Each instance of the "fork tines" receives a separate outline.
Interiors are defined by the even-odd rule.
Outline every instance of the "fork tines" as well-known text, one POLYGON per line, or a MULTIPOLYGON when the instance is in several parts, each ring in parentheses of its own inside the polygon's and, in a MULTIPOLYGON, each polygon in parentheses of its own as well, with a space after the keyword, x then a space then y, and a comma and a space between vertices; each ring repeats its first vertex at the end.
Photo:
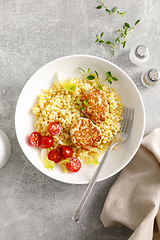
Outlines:
POLYGON ((127 133, 125 132, 130 132, 132 127, 134 116, 134 109, 124 107, 122 117, 123 118, 121 124, 121 131, 127 133))

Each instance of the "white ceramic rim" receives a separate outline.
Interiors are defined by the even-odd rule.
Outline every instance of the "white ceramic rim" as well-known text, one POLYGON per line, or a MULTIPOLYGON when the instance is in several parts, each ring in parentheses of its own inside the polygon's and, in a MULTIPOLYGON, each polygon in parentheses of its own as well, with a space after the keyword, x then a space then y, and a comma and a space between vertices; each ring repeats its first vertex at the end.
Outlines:
MULTIPOLYGON (((140 116, 137 122, 141 125, 140 130, 135 126, 137 124, 135 123, 132 130, 131 135, 126 142, 130 142, 134 146, 134 141, 133 137, 135 137, 134 128, 139 136, 138 140, 136 145, 127 160, 117 169, 115 171, 113 170, 105 175, 104 173, 105 165, 102 170, 103 174, 100 173, 99 177, 97 181, 101 181, 110 177, 117 173, 125 167, 130 161, 136 153, 141 143, 143 137, 145 126, 145 111, 144 106, 141 95, 140 95, 139 91, 134 83, 128 75, 124 71, 114 64, 104 59, 95 56, 89 55, 69 55, 71 56, 66 56, 52 61, 48 63, 35 72, 31 77, 26 83, 23 88, 18 99, 15 114, 15 126, 17 138, 24 154, 35 167, 46 175, 56 180, 63 182, 74 184, 87 184, 90 180, 96 168, 95 166, 85 166, 87 172, 90 172, 87 178, 78 180, 77 176, 74 181, 72 178, 67 181, 66 178, 57 177, 54 176, 54 172, 50 172, 46 169, 42 167, 42 165, 39 166, 31 157, 28 152, 28 147, 26 148, 25 144, 27 144, 26 138, 28 137, 21 133, 21 129, 24 124, 21 124, 19 119, 20 115, 20 111, 23 111, 22 104, 27 105, 27 103, 21 100, 24 100, 23 95, 26 94, 26 89, 30 86, 32 81, 35 81, 37 76, 40 77, 44 77, 43 72, 45 73, 46 69, 50 68, 52 64, 53 65, 59 64, 61 62, 66 64, 65 69, 69 69, 69 62, 72 62, 73 66, 77 62, 75 61, 86 60, 84 65, 86 66, 86 61, 90 68, 90 63, 92 64, 97 62, 102 64, 98 64, 99 68, 102 65, 109 65, 110 69, 114 70, 113 74, 117 76, 117 73, 127 79, 123 87, 128 91, 127 86, 130 86, 129 95, 134 93, 134 97, 136 97, 134 100, 130 101, 130 105, 134 105, 134 101, 137 101, 135 106, 137 110, 136 110, 140 116)), ((115 150, 114 153, 112 152, 107 160, 109 163, 111 158, 114 158, 115 150)), ((117 82, 113 83, 113 87, 116 88, 117 82)), ((111 164, 110 165, 106 165, 107 169, 110 168, 111 164)), ((75 177, 81 173, 76 173, 75 177)), ((124 79, 121 79, 123 84, 124 79)), ((135 114, 137 119, 139 117, 135 114)), ((120 154, 123 152, 119 150, 120 154)), ((66 173, 70 175, 73 173, 66 173)), ((46 76, 46 80, 47 78, 49 76, 46 76)), ((31 92, 30 96, 32 94, 32 90, 31 92)), ((24 116, 22 115, 22 120, 24 116)), ((34 132, 36 130, 33 128, 34 132)), ((28 131, 28 136, 30 133, 28 131)), ((52 72, 55 73, 55 71, 52 72)), ((25 110, 24 113, 25 116, 25 110)), ((36 93, 35 96, 36 98, 36 93)), ((30 106, 31 107, 34 105, 30 106)), ((112 164, 113 166, 113 161, 112 164)))

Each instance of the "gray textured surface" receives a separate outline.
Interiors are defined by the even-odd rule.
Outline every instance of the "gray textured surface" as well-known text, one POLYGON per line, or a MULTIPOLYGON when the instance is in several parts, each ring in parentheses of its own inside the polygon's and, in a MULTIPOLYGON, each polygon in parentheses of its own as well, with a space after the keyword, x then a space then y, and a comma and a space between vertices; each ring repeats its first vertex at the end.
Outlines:
POLYGON ((12 148, 11 156, 8 163, 0 171, 0 240, 35 240, 39 239, 44 240, 52 239, 57 240, 78 240, 82 239, 89 240, 101 240, 105 239, 110 240, 123 240, 128 239, 132 231, 124 227, 105 229, 100 221, 99 217, 106 197, 110 188, 118 176, 118 174, 104 181, 97 183, 78 222, 74 222, 71 217, 87 185, 71 185, 59 182, 49 178, 41 173, 27 160, 19 146, 15 133, 14 118, 16 104, 19 95, 24 85, 34 72, 47 63, 57 58, 68 55, 75 54, 88 54, 98 56, 106 59, 116 64, 126 72, 133 80, 137 86, 143 98, 146 112, 146 123, 145 134, 158 127, 160 120, 160 110, 159 106, 160 96, 160 85, 152 89, 148 89, 143 86, 140 81, 140 74, 146 69, 154 67, 158 69, 160 60, 160 50, 159 46, 160 38, 160 17, 159 12, 160 4, 159 0, 123 1, 105 1, 110 9, 116 5, 120 11, 126 11, 124 19, 117 15, 108 16, 103 9, 97 11, 96 7, 100 3, 95 0, 76 0, 72 1, 68 0, 64 1, 48 0, 20 0, 12 1, 4 0, 0 2, 0 47, 0 127, 8 136, 10 140, 12 148), (110 47, 94 43, 96 34, 104 30, 106 39, 111 40, 115 40, 116 30, 122 26, 124 22, 129 22, 132 26, 139 17, 141 21, 130 38, 125 49, 117 49, 115 57, 110 51, 110 47), (128 59, 130 48, 141 43, 146 44, 150 52, 150 57, 147 63, 142 66, 136 67, 128 59))

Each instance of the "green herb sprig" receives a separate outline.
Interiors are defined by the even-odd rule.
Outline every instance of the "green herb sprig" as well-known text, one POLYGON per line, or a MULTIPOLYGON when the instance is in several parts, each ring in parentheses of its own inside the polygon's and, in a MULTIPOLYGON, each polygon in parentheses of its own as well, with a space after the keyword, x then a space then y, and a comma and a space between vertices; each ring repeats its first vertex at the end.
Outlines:
POLYGON ((106 12, 110 14, 116 13, 122 16, 123 17, 125 13, 126 12, 119 12, 117 9, 117 7, 114 7, 113 10, 109 10, 109 9, 106 5, 102 0, 99 1, 102 3, 102 4, 98 6, 97 5, 97 9, 102 9, 102 7, 104 7, 106 12))
POLYGON ((95 70, 93 75, 90 71, 92 70, 90 68, 86 69, 88 70, 86 71, 80 67, 79 67, 81 71, 82 72, 78 72, 83 76, 84 79, 89 80, 95 80, 100 90, 104 89, 103 88, 99 80, 99 75, 97 71, 95 70))
POLYGON ((112 42, 111 41, 107 41, 103 39, 104 32, 102 32, 99 36, 97 33, 96 37, 96 41, 94 42, 104 43, 111 46, 112 50, 113 50, 113 54, 115 54, 115 50, 118 46, 122 44, 123 48, 126 46, 126 43, 135 28, 140 21, 140 19, 136 21, 133 27, 131 27, 129 23, 124 23, 123 27, 119 29, 118 30, 119 34, 120 32, 120 36, 116 38, 116 40, 112 42))
MULTIPOLYGON (((83 111, 87 111, 85 110, 87 109, 81 106, 81 102, 79 98, 76 99, 76 100, 79 105, 79 106, 83 111)), ((84 100, 83 104, 89 107, 88 100, 89 102, 89 99, 85 99, 87 100, 84 100)))
POLYGON ((112 79, 114 81, 118 81, 118 80, 115 76, 114 78, 109 70, 107 73, 106 71, 106 76, 107 76, 105 80, 103 81, 107 81, 106 80, 111 84, 112 84, 112 79))

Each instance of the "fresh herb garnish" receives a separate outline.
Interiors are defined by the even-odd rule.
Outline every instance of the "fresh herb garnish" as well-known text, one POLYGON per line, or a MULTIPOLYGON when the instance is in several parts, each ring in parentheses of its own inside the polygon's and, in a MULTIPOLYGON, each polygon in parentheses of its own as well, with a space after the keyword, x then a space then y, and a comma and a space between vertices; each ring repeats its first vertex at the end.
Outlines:
POLYGON ((106 12, 110 14, 116 13, 122 16, 123 17, 125 13, 126 12, 119 12, 117 9, 117 7, 114 7, 113 10, 109 10, 109 9, 106 5, 102 0, 99 1, 102 3, 102 4, 98 6, 97 5, 97 9, 102 9, 102 7, 104 7, 106 12))
POLYGON ((81 103, 79 98, 76 99, 78 104, 80 105, 81 103))
POLYGON ((85 73, 85 70, 81 68, 79 69, 83 72, 79 72, 83 77, 84 79, 89 80, 95 80, 100 90, 102 90, 103 89, 101 84, 100 83, 99 79, 99 75, 97 71, 95 70, 94 74, 90 73, 91 69, 89 67, 85 73))
POLYGON ((106 71, 106 76, 107 76, 105 80, 103 81, 107 81, 106 80, 111 84, 112 84, 112 79, 114 81, 118 81, 118 80, 115 76, 114 78, 109 70, 107 73, 106 71))
POLYGON ((86 73, 85 70, 81 68, 80 69, 82 72, 79 72, 84 78, 88 80, 94 80, 95 79, 95 76, 93 74, 90 73, 90 71, 91 69, 89 68, 87 69, 86 73), (86 74, 89 74, 87 77, 86 74), (83 73, 82 73, 83 72, 83 73))
POLYGON ((86 101, 85 99, 83 103, 85 104, 83 105, 89 106, 88 102, 89 100, 90 99, 86 99, 86 101))
MULTIPOLYGON (((77 100, 77 102, 82 110, 85 111, 86 111, 86 108, 85 108, 81 106, 81 102, 79 98, 75 99, 77 100)), ((90 99, 86 99, 83 103, 84 105, 89 106, 88 102, 89 100, 90 99)))
POLYGON ((94 42, 104 43, 111 46, 112 50, 113 50, 113 54, 115 54, 115 51, 116 47, 117 47, 122 44, 123 48, 126 46, 126 43, 128 39, 131 35, 136 26, 140 21, 140 19, 136 21, 133 27, 131 27, 129 23, 124 23, 123 27, 119 29, 118 30, 119 34, 120 32, 120 36, 116 38, 116 40, 112 42, 111 41, 107 41, 103 39, 104 32, 101 33, 99 37, 98 33, 96 36, 96 41, 94 42))

